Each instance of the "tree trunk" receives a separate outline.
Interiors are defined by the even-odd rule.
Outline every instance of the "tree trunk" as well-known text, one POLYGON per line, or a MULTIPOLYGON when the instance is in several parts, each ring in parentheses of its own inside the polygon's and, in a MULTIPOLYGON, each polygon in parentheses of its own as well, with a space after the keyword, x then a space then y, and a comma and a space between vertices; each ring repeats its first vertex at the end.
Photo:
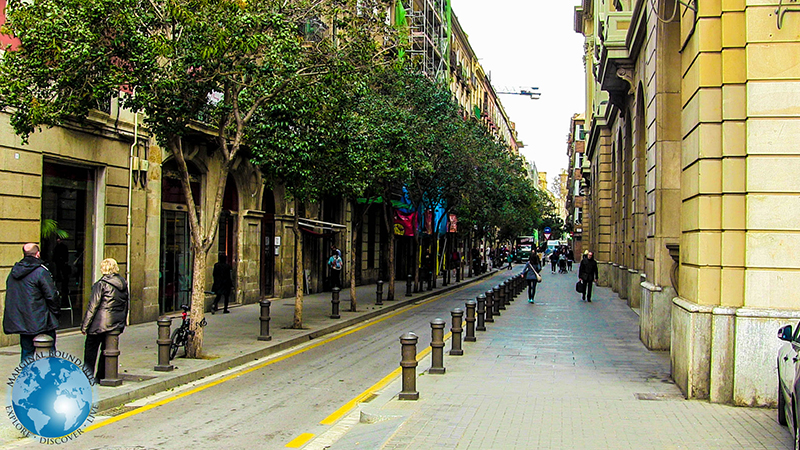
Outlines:
POLYGON ((298 205, 295 203, 295 212, 293 224, 293 230, 296 238, 295 245, 295 267, 296 289, 295 306, 292 329, 302 329, 304 284, 305 280, 303 267, 303 238, 302 233, 299 227, 299 212, 298 205))
POLYGON ((414 242, 414 274, 415 292, 420 292, 423 290, 422 283, 420 278, 420 274, 421 256, 422 255, 420 245, 421 245, 419 237, 417 232, 415 229, 414 242))
POLYGON ((192 291, 190 303, 190 328, 191 332, 189 338, 186 348, 186 356, 189 358, 198 358, 202 356, 202 351, 204 335, 204 329, 201 325, 204 319, 205 290, 206 282, 206 262, 207 252, 195 250, 193 265, 192 291))
POLYGON ((473 268, 474 264, 472 248, 473 248, 473 237, 472 231, 469 231, 466 238, 465 252, 468 256, 464 259, 467 261, 468 265, 467 269, 468 277, 473 277, 473 268))
POLYGON ((387 195, 388 190, 385 190, 383 198, 383 204, 384 216, 387 232, 388 240, 387 247, 387 268, 389 277, 387 281, 388 285, 387 296, 387 300, 394 300, 395 286, 395 272, 394 268, 395 264, 395 240, 394 223, 391 204, 390 201, 390 195, 387 195))
POLYGON ((357 214, 358 206, 356 202, 353 202, 353 222, 351 225, 350 246, 351 250, 350 255, 350 273, 349 277, 350 283, 350 312, 357 312, 356 275, 356 267, 357 261, 356 248, 355 244, 360 235, 361 228, 364 221, 364 218, 369 208, 369 205, 362 211, 357 214))
MULTIPOLYGON (((168 147, 173 154, 177 164, 181 178, 181 183, 187 204, 191 245, 194 255, 192 274, 192 290, 189 315, 191 322, 190 328, 194 333, 189 337, 186 348, 187 358, 199 358, 202 354, 204 333, 200 324, 204 322, 204 317, 207 258, 215 240, 222 208, 223 197, 232 159, 224 161, 218 173, 219 179, 214 199, 214 205, 210 211, 209 217, 208 228, 204 227, 200 213, 197 209, 190 185, 188 169, 180 137, 175 137, 168 142, 168 147)), ((236 157, 234 152, 229 158, 236 157)))

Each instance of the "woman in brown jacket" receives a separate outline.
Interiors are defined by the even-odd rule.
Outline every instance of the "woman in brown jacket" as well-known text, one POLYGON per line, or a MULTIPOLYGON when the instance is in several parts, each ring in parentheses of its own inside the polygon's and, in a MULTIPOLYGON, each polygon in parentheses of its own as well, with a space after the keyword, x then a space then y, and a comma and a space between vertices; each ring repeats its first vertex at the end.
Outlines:
POLYGON ((109 332, 117 330, 122 331, 126 324, 128 309, 129 294, 126 280, 119 275, 119 268, 117 263, 112 257, 101 261, 101 272, 103 276, 93 285, 91 297, 81 327, 81 332, 86 336, 84 354, 84 362, 87 369, 96 374, 95 379, 99 381, 105 377, 105 359, 102 353, 105 348, 106 337, 109 332), (95 373, 99 346, 101 350, 99 364, 95 373))

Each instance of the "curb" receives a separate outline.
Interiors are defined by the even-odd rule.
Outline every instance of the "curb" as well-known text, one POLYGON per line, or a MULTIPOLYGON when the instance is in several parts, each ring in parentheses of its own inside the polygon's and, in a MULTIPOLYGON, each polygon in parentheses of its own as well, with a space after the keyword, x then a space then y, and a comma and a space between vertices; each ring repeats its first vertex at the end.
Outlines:
POLYGON ((474 283, 495 275, 500 270, 491 270, 484 274, 431 291, 422 292, 413 297, 403 297, 403 300, 384 300, 384 308, 380 310, 371 312, 302 334, 282 342, 278 342, 262 349, 227 359, 219 360, 212 365, 173 377, 155 382, 130 391, 114 395, 98 401, 98 411, 103 411, 195 381, 279 352, 325 335, 331 334, 351 326, 373 319, 415 303, 474 283))

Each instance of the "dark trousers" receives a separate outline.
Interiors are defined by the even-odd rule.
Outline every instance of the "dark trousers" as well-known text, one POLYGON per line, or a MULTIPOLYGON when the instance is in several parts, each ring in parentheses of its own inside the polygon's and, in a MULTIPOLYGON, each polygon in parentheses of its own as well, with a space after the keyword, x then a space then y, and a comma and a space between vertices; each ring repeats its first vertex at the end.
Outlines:
POLYGON ((341 270, 330 269, 330 274, 331 288, 336 287, 341 289, 341 279, 340 281, 341 270))
POLYGON ((585 286, 585 290, 583 294, 582 295, 582 299, 587 301, 591 301, 592 290, 594 282, 590 280, 591 281, 584 281, 585 286))
POLYGON ((105 377, 105 356, 102 354, 106 346, 105 342, 107 333, 102 333, 98 334, 86 334, 84 353, 84 365, 90 372, 95 374, 95 379, 99 381, 105 377), (98 348, 99 350, 99 364, 98 366, 98 348))
POLYGON ((538 283, 536 279, 527 279, 528 293, 528 298, 529 300, 533 300, 535 296, 536 291, 536 287, 538 283))
MULTIPOLYGON (((21 358, 21 362, 34 355, 35 349, 33 340, 38 334, 29 335, 27 334, 20 334, 21 358)), ((55 350, 56 333, 55 329, 50 331, 39 333, 53 337, 54 343, 53 350, 55 350)))
POLYGON ((221 298, 224 297, 224 311, 228 311, 229 302, 230 296, 230 292, 229 290, 225 292, 217 292, 215 299, 212 305, 212 310, 215 311, 218 309, 218 305, 221 298))
POLYGON ((557 260, 555 259, 551 259, 551 271, 554 272, 556 271, 557 264, 557 260))

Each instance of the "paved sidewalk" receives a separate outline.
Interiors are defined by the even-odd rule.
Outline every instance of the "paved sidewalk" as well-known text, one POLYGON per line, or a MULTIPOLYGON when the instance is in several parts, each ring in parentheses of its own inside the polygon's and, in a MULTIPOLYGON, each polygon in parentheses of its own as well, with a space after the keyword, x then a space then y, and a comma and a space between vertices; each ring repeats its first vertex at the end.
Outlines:
MULTIPOLYGON (((528 304, 525 292, 472 343, 464 343, 465 356, 457 357, 445 356, 446 375, 431 375, 426 372, 431 364, 429 355, 419 362, 417 384, 419 401, 401 401, 396 398, 401 389, 399 378, 326 433, 309 443, 304 449, 350 450, 355 449, 470 449, 493 450, 524 449, 792 449, 791 432, 777 424, 775 409, 740 408, 684 399, 669 377, 670 362, 668 352, 649 352, 638 340, 638 316, 608 288, 596 288, 592 304, 583 302, 574 290, 575 274, 553 275, 546 271, 534 305, 528 304)), ((430 343, 419 342, 418 352, 430 343)))
MULTIPOLYGON (((384 285, 383 306, 376 306, 375 284, 357 287, 358 312, 350 312, 350 295, 348 287, 340 293, 340 319, 331 319, 331 292, 326 292, 304 296, 303 330, 292 329, 295 298, 272 299, 270 315, 270 341, 260 341, 256 339, 260 331, 260 308, 259 304, 230 307, 231 314, 206 314, 207 323, 204 340, 205 359, 182 359, 183 349, 179 349, 179 357, 172 361, 175 370, 168 372, 156 372, 153 367, 157 364, 157 324, 153 322, 128 326, 120 338, 120 373, 125 381, 120 387, 98 387, 99 399, 98 410, 102 411, 221 372, 381 315, 418 301, 459 287, 493 275, 494 271, 482 276, 469 278, 442 288, 440 279, 438 289, 414 294, 410 297, 405 296, 405 282, 397 282, 395 300, 386 301, 388 286, 384 285)), ((57 335, 57 349, 78 357, 83 358, 84 336, 78 331, 57 335)), ((0 348, 0 374, 10 375, 19 363, 19 345, 0 348)), ((19 438, 20 434, 13 428, 9 420, 4 419, 0 421, 0 446, 19 438)), ((172 322, 172 330, 180 326, 180 314, 172 322)))

